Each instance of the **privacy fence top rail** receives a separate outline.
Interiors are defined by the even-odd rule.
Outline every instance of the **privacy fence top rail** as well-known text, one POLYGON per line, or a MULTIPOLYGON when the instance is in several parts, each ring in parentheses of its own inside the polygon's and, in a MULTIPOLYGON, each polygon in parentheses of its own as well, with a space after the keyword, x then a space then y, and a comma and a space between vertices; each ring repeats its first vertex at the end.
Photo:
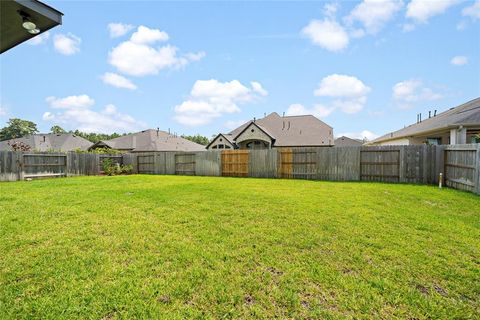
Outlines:
POLYGON ((436 146, 424 145, 402 146, 337 147, 285 148, 257 150, 232 150, 189 152, 165 152, 131 153, 120 155, 77 153, 43 153, 0 151, 0 181, 11 181, 36 178, 89 175, 97 175, 102 173, 102 162, 107 159, 122 165, 132 165, 134 173, 151 174, 251 177, 303 179, 338 181, 376 181, 398 183, 438 184, 441 173, 443 185, 450 187, 480 194, 480 143, 467 145, 444 145, 436 146))

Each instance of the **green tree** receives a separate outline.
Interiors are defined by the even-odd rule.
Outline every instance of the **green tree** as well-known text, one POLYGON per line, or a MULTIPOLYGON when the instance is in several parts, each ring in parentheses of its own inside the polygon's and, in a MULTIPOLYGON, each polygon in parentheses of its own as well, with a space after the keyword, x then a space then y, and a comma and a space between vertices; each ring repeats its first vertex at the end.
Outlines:
POLYGON ((209 143, 209 139, 205 136, 199 135, 201 134, 197 134, 192 136, 188 135, 182 135, 181 137, 183 138, 191 141, 202 145, 206 145, 209 143))
POLYGON ((62 133, 66 133, 66 131, 61 127, 57 125, 53 125, 55 126, 52 126, 50 130, 52 134, 53 133, 57 134, 62 133))
POLYGON ((110 134, 96 133, 88 133, 77 130, 73 131, 69 131, 69 133, 73 133, 74 134, 90 141, 93 143, 95 143, 102 140, 108 140, 122 136, 129 134, 127 133, 122 134, 114 133, 110 134))
POLYGON ((33 122, 17 118, 10 118, 7 124, 4 128, 0 129, 0 141, 5 140, 23 137, 23 136, 36 133, 38 132, 37 125, 33 122))

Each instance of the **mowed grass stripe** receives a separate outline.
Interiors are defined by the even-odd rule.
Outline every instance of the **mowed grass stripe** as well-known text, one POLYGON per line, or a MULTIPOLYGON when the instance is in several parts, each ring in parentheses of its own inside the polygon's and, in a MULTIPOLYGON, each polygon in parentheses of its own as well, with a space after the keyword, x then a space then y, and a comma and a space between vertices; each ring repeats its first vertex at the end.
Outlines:
POLYGON ((113 319, 118 318, 315 318, 473 318, 478 316, 480 296, 480 197, 471 194, 428 186, 230 178, 137 175, 114 177, 86 177, 0 184, 0 319, 61 318, 113 319))

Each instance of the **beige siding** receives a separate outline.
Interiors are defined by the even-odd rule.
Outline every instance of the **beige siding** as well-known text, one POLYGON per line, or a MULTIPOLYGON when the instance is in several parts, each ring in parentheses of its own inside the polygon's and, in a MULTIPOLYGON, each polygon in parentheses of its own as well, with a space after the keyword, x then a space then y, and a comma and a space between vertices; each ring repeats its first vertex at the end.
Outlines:
POLYGON ((245 130, 236 138, 236 142, 237 144, 243 142, 241 141, 254 140, 260 140, 265 141, 269 143, 271 143, 271 138, 261 130, 255 125, 253 123, 248 126, 246 130, 245 130))

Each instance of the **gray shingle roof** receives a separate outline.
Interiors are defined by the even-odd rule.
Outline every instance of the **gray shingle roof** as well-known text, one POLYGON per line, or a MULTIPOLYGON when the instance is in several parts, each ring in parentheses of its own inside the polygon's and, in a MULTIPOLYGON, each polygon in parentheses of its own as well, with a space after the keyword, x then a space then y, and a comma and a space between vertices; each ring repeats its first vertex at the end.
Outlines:
POLYGON ((458 106, 450 109, 435 116, 422 121, 422 122, 411 125, 397 131, 389 133, 371 141, 370 143, 374 143, 423 134, 434 131, 439 130, 452 128, 460 126, 480 126, 480 97, 458 106))
POLYGON ((2 141, 0 143, 0 150, 11 150, 13 149, 9 146, 14 143, 21 143, 27 145, 31 148, 31 151, 72 151, 78 149, 86 151, 93 144, 89 141, 79 136, 70 133, 56 134, 50 133, 48 134, 41 134, 29 135, 19 138, 2 141))
MULTIPOLYGON (((333 128, 312 115, 292 116, 288 116, 282 117, 275 112, 274 112, 265 117, 257 120, 254 122, 263 129, 269 135, 275 138, 275 142, 274 146, 280 147, 295 146, 323 146, 333 145, 333 128)), ((228 133, 234 137, 235 137, 249 125, 253 121, 250 121, 228 133)))
POLYGON ((335 142, 335 147, 357 146, 359 146, 363 145, 364 142, 361 140, 357 139, 353 139, 345 136, 341 136, 341 137, 336 138, 334 142, 335 142))
POLYGON ((124 150, 128 150, 134 152, 165 151, 205 151, 205 146, 196 143, 185 139, 181 137, 172 135, 167 132, 159 130, 159 131, 152 129, 142 131, 109 140, 102 141, 98 144, 103 144, 113 149, 124 150))

